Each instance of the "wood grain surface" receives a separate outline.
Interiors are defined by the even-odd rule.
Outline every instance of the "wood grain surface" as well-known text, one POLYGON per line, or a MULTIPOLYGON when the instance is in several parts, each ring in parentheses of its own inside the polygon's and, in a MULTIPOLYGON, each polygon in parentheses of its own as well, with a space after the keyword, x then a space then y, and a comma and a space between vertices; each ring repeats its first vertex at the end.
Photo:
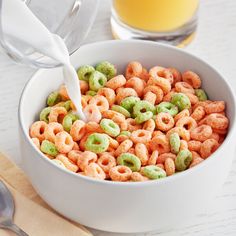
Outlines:
MULTIPOLYGON (((192 43, 184 50, 186 50, 202 58, 218 69, 228 80, 235 91, 236 89, 236 61, 235 57, 236 53, 236 0, 202 0, 199 15, 199 25, 196 37, 192 43)), ((25 84, 34 72, 34 70, 23 66, 16 65, 12 61, 2 54, 0 54, 0 96, 1 100, 0 113, 0 149, 8 154, 16 163, 20 164, 20 153, 18 144, 17 115, 17 110, 19 98, 22 90, 25 84)), ((154 236, 158 235, 163 236, 236 236, 236 160, 235 160, 227 180, 219 193, 210 206, 206 213, 198 216, 196 220, 183 228, 179 228, 169 232, 155 232, 138 235, 141 236, 154 236)), ((112 39, 109 19, 110 17, 110 0, 102 0, 100 6, 96 21, 90 33, 85 41, 87 43, 104 40, 112 39)), ((121 234, 116 234, 101 232, 93 229, 94 236, 121 236, 121 234)), ((130 236, 137 236, 135 234, 130 236)))

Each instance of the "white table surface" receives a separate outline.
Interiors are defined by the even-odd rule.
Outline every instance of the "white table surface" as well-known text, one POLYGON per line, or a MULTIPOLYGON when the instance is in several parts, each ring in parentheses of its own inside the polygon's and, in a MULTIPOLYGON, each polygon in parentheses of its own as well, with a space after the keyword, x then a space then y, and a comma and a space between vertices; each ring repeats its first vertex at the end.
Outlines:
MULTIPOLYGON (((235 57, 236 53, 236 0, 202 0, 200 8, 199 26, 195 40, 185 49, 204 59, 217 68, 227 78, 234 90, 236 89, 236 61, 235 57)), ((11 60, 0 53, 0 150, 9 155, 11 159, 20 165, 20 156, 18 144, 17 117, 17 110, 19 98, 23 87, 35 70, 14 64, 11 60)), ((207 214, 201 215, 193 222, 183 228, 180 228, 173 231, 160 233, 155 232, 151 233, 141 234, 138 236, 154 236, 156 235, 165 236, 235 236, 236 234, 236 160, 235 160, 227 180, 217 196, 209 207, 207 214)), ((102 0, 95 24, 85 42, 86 43, 110 39, 112 38, 109 21, 110 13, 110 0, 102 0)), ((93 231, 96 236, 117 236, 122 234, 107 233, 94 230, 93 231)))

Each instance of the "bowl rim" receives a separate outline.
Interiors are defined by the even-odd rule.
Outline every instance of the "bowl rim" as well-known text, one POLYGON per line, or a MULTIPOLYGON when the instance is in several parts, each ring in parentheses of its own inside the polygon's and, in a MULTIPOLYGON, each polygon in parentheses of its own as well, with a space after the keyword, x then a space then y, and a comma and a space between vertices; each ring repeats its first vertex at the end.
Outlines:
MULTIPOLYGON (((25 85, 22 91, 19 102, 18 109, 18 119, 19 127, 23 134, 23 137, 30 146, 34 151, 39 154, 43 161, 60 171, 66 175, 68 175, 74 178, 78 178, 91 183, 92 184, 107 185, 125 187, 131 188, 134 187, 141 187, 165 184, 167 182, 177 180, 197 171, 208 165, 212 162, 217 159, 217 153, 224 148, 225 145, 230 142, 233 135, 233 131, 235 128, 236 112, 234 108, 234 115, 233 120, 229 120, 232 125, 231 129, 229 130, 226 137, 224 141, 220 146, 211 156, 212 157, 206 159, 201 163, 193 168, 188 169, 177 174, 156 180, 152 181, 136 182, 120 182, 112 181, 100 180, 82 175, 78 174, 62 168, 57 165, 47 158, 45 156, 33 143, 29 135, 29 131, 24 128, 23 123, 23 116, 22 105, 26 95, 25 96, 26 92, 36 77, 43 73, 44 73, 45 69, 40 69, 34 73, 25 85)), ((107 40, 103 41, 86 44, 82 46, 83 49, 88 47, 95 46, 101 46, 105 44, 128 44, 130 43, 140 45, 140 44, 147 45, 151 45, 154 47, 161 47, 180 52, 204 64, 217 74, 224 82, 232 98, 232 102, 231 106, 236 107, 236 99, 232 89, 228 81, 224 77, 216 68, 208 63, 204 60, 189 52, 179 48, 173 46, 155 42, 142 40, 107 40)), ((74 52, 76 53, 79 49, 74 52)), ((73 57, 73 53, 71 56, 73 57)))

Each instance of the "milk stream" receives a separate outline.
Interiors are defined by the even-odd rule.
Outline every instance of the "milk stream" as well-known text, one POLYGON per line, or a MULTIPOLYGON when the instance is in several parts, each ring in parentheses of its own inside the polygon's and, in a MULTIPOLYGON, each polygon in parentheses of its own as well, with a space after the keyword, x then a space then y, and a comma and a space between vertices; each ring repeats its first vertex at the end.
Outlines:
POLYGON ((65 44, 63 40, 57 35, 51 33, 30 10, 25 3, 20 0, 2 0, 2 27, 4 34, 5 34, 20 40, 40 53, 44 55, 52 58, 63 65, 63 70, 64 80, 67 90, 69 96, 76 108, 76 112, 80 119, 86 121, 86 118, 82 110, 81 101, 81 95, 80 86, 76 71, 70 62, 69 53, 65 44))

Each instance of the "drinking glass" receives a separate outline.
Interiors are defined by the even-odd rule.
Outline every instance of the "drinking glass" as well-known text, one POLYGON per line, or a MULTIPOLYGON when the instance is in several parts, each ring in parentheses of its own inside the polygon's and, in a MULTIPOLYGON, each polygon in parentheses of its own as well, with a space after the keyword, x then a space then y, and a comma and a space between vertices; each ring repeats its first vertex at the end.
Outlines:
MULTIPOLYGON (((32 11, 51 32, 62 37, 67 47, 70 54, 77 50, 87 35, 92 25, 95 18, 99 2, 98 0, 65 0, 23 0, 32 11)), ((10 37, 2 32, 1 21, 2 0, 0 0, 0 44, 5 53, 15 61, 19 63, 39 68, 48 68, 60 66, 60 64, 53 59, 39 53, 34 49, 29 47, 15 38, 10 37)))
POLYGON ((115 38, 122 39, 140 39, 151 40, 176 45, 182 46, 191 41, 197 26, 197 16, 199 0, 113 0, 111 23, 112 31, 115 38))

